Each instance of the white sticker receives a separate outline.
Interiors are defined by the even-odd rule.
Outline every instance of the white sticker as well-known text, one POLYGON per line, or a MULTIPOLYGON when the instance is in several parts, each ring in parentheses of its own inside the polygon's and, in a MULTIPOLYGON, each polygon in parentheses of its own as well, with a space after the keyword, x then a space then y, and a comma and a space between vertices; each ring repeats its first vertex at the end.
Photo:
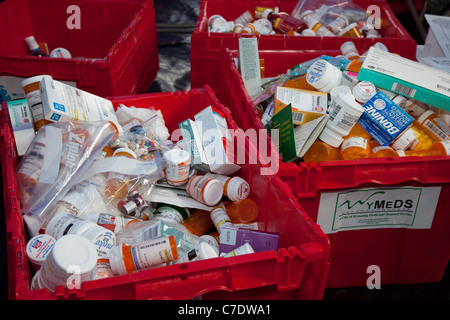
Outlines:
POLYGON ((371 188, 338 192, 322 193, 320 200, 317 222, 326 234, 333 233, 340 231, 381 228, 398 228, 421 229, 430 229, 434 216, 441 189, 441 187, 425 187, 403 186, 394 188, 371 188))

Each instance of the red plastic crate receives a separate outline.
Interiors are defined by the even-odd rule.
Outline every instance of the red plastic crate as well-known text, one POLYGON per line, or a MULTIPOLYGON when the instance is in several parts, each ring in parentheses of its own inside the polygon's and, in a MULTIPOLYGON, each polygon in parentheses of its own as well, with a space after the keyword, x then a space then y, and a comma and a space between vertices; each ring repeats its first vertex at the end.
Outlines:
POLYGON ((78 88, 103 97, 141 93, 146 93, 155 78, 159 68, 155 13, 152 0, 144 1, 130 0, 99 1, 77 0, 73 1, 53 0, 8 0, 0 3, 0 29, 9 31, 0 33, 0 76, 12 76, 22 78, 27 78, 35 75, 48 74, 57 80, 75 82, 78 88), (73 57, 85 57, 77 59, 67 59, 27 56, 28 50, 24 38, 33 34, 37 41, 46 41, 50 50, 60 46, 69 50, 73 57), (72 13, 65 13, 70 5, 77 5, 80 10, 80 29, 68 29, 67 22, 72 13))
MULTIPOLYGON (((257 202, 260 212, 257 221, 261 223, 263 230, 281 233, 278 252, 268 251, 229 258, 218 258, 140 271, 136 273, 82 283, 80 290, 69 290, 59 286, 54 294, 45 290, 30 290, 32 271, 26 258, 25 249, 27 238, 21 213, 15 173, 18 163, 13 136, 9 123, 9 117, 4 106, 0 118, 2 123, 0 148, 3 173, 8 260, 9 299, 187 299, 201 295, 203 299, 322 299, 328 270, 329 241, 320 228, 312 222, 283 183, 276 176, 260 175, 261 164, 243 164, 238 174, 249 182, 251 189, 250 197, 257 202)), ((111 98, 115 107, 121 104, 138 107, 154 107, 161 110, 170 133, 177 128, 179 123, 210 105, 215 106, 224 114, 231 129, 237 129, 229 110, 219 103, 209 88, 181 92, 149 94, 111 98)), ((246 155, 256 152, 250 144, 246 144, 246 155)))
POLYGON ((218 79, 223 49, 227 48, 233 50, 238 50, 239 37, 257 37, 259 50, 339 50, 342 43, 350 40, 354 41, 358 48, 364 51, 378 41, 386 45, 389 50, 411 59, 415 59, 417 43, 408 33, 397 19, 385 0, 355 0, 354 3, 365 9, 372 4, 380 7, 383 26, 379 32, 383 37, 378 39, 364 38, 357 39, 338 37, 310 37, 275 35, 245 35, 229 33, 208 33, 207 28, 207 22, 209 17, 214 14, 220 14, 227 20, 234 20, 246 10, 254 10, 255 6, 262 6, 269 7, 278 6, 282 12, 291 13, 298 1, 294 0, 277 1, 269 0, 202 0, 200 4, 200 11, 196 27, 191 37, 191 88, 201 87, 205 84, 209 85, 214 91, 219 99, 222 99, 223 94, 220 90, 220 83, 218 79))
MULTIPOLYGON (((334 233, 327 233, 331 243, 330 260, 330 268, 326 288, 365 286, 368 278, 367 267, 374 264, 381 268, 381 284, 431 283, 440 281, 450 258, 450 235, 448 228, 450 221, 448 210, 450 203, 450 172, 447 168, 450 164, 450 156, 439 157, 413 157, 365 159, 344 161, 344 160, 314 163, 285 163, 280 161, 278 175, 291 189, 302 207, 315 223, 319 223, 318 218, 319 206, 323 196, 330 192, 355 191, 368 188, 398 187, 403 186, 424 187, 439 186, 441 189, 431 228, 425 229, 390 228, 341 231, 334 233)), ((221 74, 222 89, 225 94, 224 104, 228 105, 240 127, 244 130, 264 128, 257 112, 246 90, 242 79, 233 59, 236 55, 237 51, 227 50, 223 55, 221 74)), ((317 57, 323 54, 334 56, 336 51, 260 51, 260 58, 265 59, 266 77, 277 76, 297 64, 317 57)), ((268 138, 272 153, 277 151, 268 138)))

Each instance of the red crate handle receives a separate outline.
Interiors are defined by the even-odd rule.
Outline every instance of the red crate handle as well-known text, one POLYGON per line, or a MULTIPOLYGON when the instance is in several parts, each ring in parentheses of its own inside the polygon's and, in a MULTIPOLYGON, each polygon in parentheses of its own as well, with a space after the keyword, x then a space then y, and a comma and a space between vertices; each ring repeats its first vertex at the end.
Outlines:
POLYGON ((325 162, 316 164, 312 163, 301 163, 297 166, 293 164, 280 163, 279 177, 286 182, 290 181, 298 187, 293 191, 298 198, 313 197, 320 191, 343 189, 349 189, 359 187, 366 187, 370 185, 388 186, 409 183, 434 184, 450 183, 450 173, 446 169, 448 166, 448 156, 435 156, 435 157, 379 158, 355 160, 341 160, 325 162))

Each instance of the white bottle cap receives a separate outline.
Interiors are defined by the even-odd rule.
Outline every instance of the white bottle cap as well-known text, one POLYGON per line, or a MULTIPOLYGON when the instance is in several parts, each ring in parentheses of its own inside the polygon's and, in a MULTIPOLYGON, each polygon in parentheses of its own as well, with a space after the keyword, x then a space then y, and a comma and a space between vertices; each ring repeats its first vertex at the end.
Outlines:
POLYGON ((302 31, 301 35, 306 36, 316 36, 316 34, 313 30, 309 29, 306 29, 302 31))
POLYGON ((328 85, 330 81, 334 79, 335 75, 335 71, 333 70, 334 66, 322 59, 321 59, 313 63, 308 70, 306 78, 308 83, 314 87, 319 90, 323 88, 328 85))
POLYGON ((376 42, 373 46, 373 47, 380 49, 384 51, 389 52, 388 48, 382 43, 381 42, 376 42))
POLYGON ((24 87, 32 83, 39 82, 41 81, 44 76, 45 75, 38 75, 26 79, 22 81, 21 85, 24 87))
POLYGON ((123 245, 118 245, 113 248, 110 252, 108 256, 110 263, 111 271, 112 271, 114 275, 122 275, 127 274, 127 272, 123 259, 123 253, 122 251, 123 245))
POLYGON ((363 104, 370 100, 371 99, 373 95, 375 95, 377 91, 375 85, 368 81, 362 81, 360 82, 354 86, 352 92, 355 99, 357 101, 363 104))
POLYGON ((124 148, 119 148, 114 151, 113 156, 117 155, 119 153, 125 153, 129 155, 135 159, 137 159, 136 153, 132 150, 126 147, 122 147, 124 148))
POLYGON ((424 124, 423 123, 427 117, 428 117, 433 114, 435 114, 435 112, 431 110, 428 110, 426 111, 421 115, 420 116, 417 120, 420 124, 424 124))
POLYGON ((248 183, 243 179, 239 177, 232 177, 228 183, 227 190, 227 194, 228 198, 234 202, 236 202, 244 199, 248 197, 250 191, 250 187, 248 183))
POLYGON ((354 99, 351 90, 348 86, 344 85, 339 85, 331 90, 330 92, 330 96, 332 101, 335 100, 338 94, 343 94, 354 99))
POLYGON ((327 93, 331 92, 332 89, 340 85, 341 84, 342 76, 342 71, 341 71, 336 67, 332 66, 333 74, 332 76, 328 78, 328 81, 326 85, 320 89, 318 89, 318 91, 323 92, 327 92, 327 93))
POLYGON ((222 198, 223 194, 223 186, 221 182, 219 180, 215 179, 211 179, 211 181, 206 184, 203 191, 203 199, 206 205, 211 206, 213 206, 219 203, 222 198))
POLYGON ((167 151, 164 155, 164 159, 169 162, 175 164, 183 163, 189 161, 190 161, 190 153, 185 150, 179 149, 174 149, 167 151))
POLYGON ((68 59, 72 58, 72 56, 70 52, 67 49, 59 47, 60 48, 56 48, 50 53, 50 57, 55 58, 68 58, 68 59))
POLYGON ((25 38, 25 42, 26 42, 31 52, 32 51, 40 48, 37 42, 34 37, 35 36, 30 36, 25 38))
POLYGON ((409 128, 410 129, 405 130, 395 141, 392 145, 393 149, 398 150, 403 150, 403 151, 409 148, 417 138, 416 137, 413 129, 409 128))
POLYGON ((326 126, 321 133, 319 137, 319 139, 333 147, 338 148, 341 144, 343 141, 343 137, 341 136, 335 135, 337 134, 328 128, 326 126))
POLYGON ((59 270, 59 272, 67 273, 73 266, 77 267, 80 274, 83 275, 89 274, 96 266, 98 258, 96 249, 92 243, 84 237, 77 235, 65 235, 56 241, 51 252, 52 258, 59 270))
POLYGON ((215 238, 210 235, 202 235, 200 238, 210 245, 216 252, 218 255, 219 249, 219 244, 215 238))
POLYGON ((228 24, 226 20, 222 17, 217 17, 212 21, 211 28, 211 32, 213 29, 218 30, 220 30, 217 32, 227 32, 228 28, 228 24))
POLYGON ((56 242, 55 238, 49 235, 45 234, 41 234, 36 236, 29 240, 26 246, 26 253, 28 258, 33 265, 40 266, 45 260, 49 254, 53 247, 56 242))

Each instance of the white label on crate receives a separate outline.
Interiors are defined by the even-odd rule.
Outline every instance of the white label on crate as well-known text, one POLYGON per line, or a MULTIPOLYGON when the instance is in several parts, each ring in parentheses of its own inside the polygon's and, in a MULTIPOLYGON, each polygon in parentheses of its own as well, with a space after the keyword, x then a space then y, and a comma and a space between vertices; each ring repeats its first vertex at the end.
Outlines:
POLYGON ((337 192, 321 193, 317 222, 326 234, 333 233, 340 231, 382 228, 430 229, 433 220, 441 189, 441 187, 425 187, 403 186, 402 187, 386 188, 372 188, 337 192))

